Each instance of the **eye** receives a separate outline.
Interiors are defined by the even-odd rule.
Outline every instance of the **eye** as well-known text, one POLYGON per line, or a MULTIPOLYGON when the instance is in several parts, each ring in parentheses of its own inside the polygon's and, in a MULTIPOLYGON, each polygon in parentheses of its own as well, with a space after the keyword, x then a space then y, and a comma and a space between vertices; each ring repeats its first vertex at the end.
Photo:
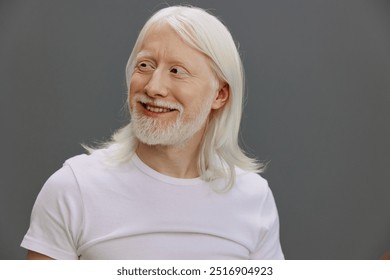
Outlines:
POLYGON ((188 73, 184 68, 176 66, 177 67, 172 67, 170 70, 170 72, 176 75, 187 75, 188 73))
POLYGON ((141 71, 146 72, 154 69, 154 67, 152 63, 147 61, 142 61, 138 63, 137 62, 136 68, 137 68, 141 71))

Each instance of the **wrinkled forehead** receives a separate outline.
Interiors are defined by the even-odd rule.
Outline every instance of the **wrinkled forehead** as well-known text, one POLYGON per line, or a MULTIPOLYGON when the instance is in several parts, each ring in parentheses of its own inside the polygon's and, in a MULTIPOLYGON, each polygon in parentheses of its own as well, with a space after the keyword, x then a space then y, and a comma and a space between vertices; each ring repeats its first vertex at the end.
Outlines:
MULTIPOLYGON (((151 42, 155 44, 156 42, 162 46, 163 46, 165 42, 177 40, 177 45, 182 44, 187 48, 191 49, 198 54, 205 58, 210 67, 214 69, 215 66, 213 61, 199 46, 196 42, 196 33, 192 29, 185 27, 182 23, 179 27, 167 21, 158 21, 160 22, 153 23, 145 32, 139 43, 139 46, 136 53, 136 57, 138 57, 148 53, 148 47, 151 42)), ((170 55, 175 56, 180 56, 181 53, 180 50, 176 53, 170 55)))
POLYGON ((156 22, 151 23, 146 29, 144 34, 139 43, 141 48, 144 44, 145 40, 146 40, 152 36, 157 36, 165 31, 170 30, 173 34, 177 35, 177 37, 181 42, 190 47, 195 49, 200 52, 205 54, 205 53, 196 42, 196 34, 194 30, 187 24, 183 23, 177 24, 173 24, 176 23, 171 21, 167 18, 163 18, 156 22))

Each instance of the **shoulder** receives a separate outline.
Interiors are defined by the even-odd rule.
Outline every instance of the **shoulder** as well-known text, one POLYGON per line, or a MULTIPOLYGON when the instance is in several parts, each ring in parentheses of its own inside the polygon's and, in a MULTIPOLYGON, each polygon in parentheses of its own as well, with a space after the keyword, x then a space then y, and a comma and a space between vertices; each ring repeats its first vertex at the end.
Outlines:
POLYGON ((133 161, 119 164, 112 161, 113 150, 112 147, 96 150, 92 153, 88 155, 84 154, 73 157, 65 161, 64 166, 70 168, 77 183, 83 197, 86 195, 90 196, 95 192, 105 192, 114 188, 117 188, 130 181, 136 176, 138 175, 137 170, 134 166, 133 161))
POLYGON ((94 151, 90 154, 81 154, 68 159, 64 162, 64 166, 68 166, 73 172, 76 179, 88 177, 101 177, 108 174, 119 171, 121 169, 119 165, 115 164, 110 160, 114 152, 115 147, 109 146, 110 147, 99 149, 94 151))
POLYGON ((252 172, 245 171, 240 169, 236 169, 236 185, 235 187, 239 189, 258 194, 264 194, 268 192, 269 188, 268 181, 260 175, 256 173, 252 172))
POLYGON ((58 170, 49 177, 45 183, 40 193, 40 196, 43 196, 43 199, 54 200, 54 198, 67 197, 72 194, 76 194, 78 187, 77 181, 70 167, 64 165, 58 170))
POLYGON ((43 200, 54 200, 63 199, 70 196, 76 196, 80 195, 79 191, 80 184, 85 176, 90 177, 91 174, 99 174, 99 169, 103 169, 105 165, 104 162, 105 154, 108 152, 104 150, 98 150, 90 155, 85 154, 81 154, 70 158, 65 161, 62 167, 52 174, 45 183, 39 195, 43 200))
MULTIPOLYGON (((49 177, 39 193, 34 205, 32 213, 32 221, 42 221, 42 223, 49 224, 54 223, 58 225, 68 224, 68 222, 73 225, 80 223, 79 217, 82 212, 82 200, 79 188, 78 183, 71 169, 67 166, 63 166, 49 177)), ((46 225, 42 227, 46 229, 46 225)))
POLYGON ((274 197, 271 188, 270 188, 267 180, 260 175, 256 173, 250 172, 241 172, 237 174, 236 184, 233 188, 234 193, 239 194, 244 197, 249 205, 260 208, 262 213, 268 213, 272 212, 275 213, 276 207, 274 197))
POLYGON ((91 154, 83 154, 77 155, 68 159, 64 162, 64 166, 68 166, 72 168, 75 167, 80 167, 89 169, 92 168, 96 168, 100 166, 103 166, 105 162, 105 159, 109 156, 110 152, 110 148, 104 148, 106 149, 101 149, 93 151, 91 154))
POLYGON ((69 166, 63 166, 49 177, 43 186, 34 204, 31 216, 30 227, 21 245, 28 249, 51 257, 55 259, 77 259, 77 255, 74 251, 83 221, 83 203, 78 184, 73 172, 69 166))

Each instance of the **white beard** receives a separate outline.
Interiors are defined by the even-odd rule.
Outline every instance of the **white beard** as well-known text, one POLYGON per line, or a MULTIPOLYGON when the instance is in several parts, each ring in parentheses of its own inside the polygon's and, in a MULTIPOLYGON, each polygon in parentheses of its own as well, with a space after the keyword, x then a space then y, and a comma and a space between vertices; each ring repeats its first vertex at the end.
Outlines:
POLYGON ((197 132, 202 128, 208 118, 213 100, 213 97, 207 100, 190 115, 184 118, 184 109, 180 104, 167 102, 159 100, 154 100, 146 96, 142 95, 135 98, 136 102, 140 101, 153 103, 160 106, 175 108, 179 111, 179 116, 174 120, 162 120, 144 115, 135 108, 132 113, 132 118, 131 125, 132 129, 139 141, 148 145, 175 145, 179 146, 184 144, 197 132))

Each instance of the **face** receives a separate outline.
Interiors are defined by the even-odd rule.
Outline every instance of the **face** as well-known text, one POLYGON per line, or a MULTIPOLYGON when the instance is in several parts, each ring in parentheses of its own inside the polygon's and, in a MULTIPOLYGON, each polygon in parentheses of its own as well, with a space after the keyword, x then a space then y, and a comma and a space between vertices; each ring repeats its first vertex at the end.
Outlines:
POLYGON ((186 44, 167 24, 153 26, 147 34, 136 57, 135 67, 130 81, 129 104, 132 120, 132 126, 136 136, 141 142, 151 145, 179 145, 191 138, 204 127, 211 110, 219 108, 218 98, 219 84, 210 66, 210 61, 205 55, 186 44))

